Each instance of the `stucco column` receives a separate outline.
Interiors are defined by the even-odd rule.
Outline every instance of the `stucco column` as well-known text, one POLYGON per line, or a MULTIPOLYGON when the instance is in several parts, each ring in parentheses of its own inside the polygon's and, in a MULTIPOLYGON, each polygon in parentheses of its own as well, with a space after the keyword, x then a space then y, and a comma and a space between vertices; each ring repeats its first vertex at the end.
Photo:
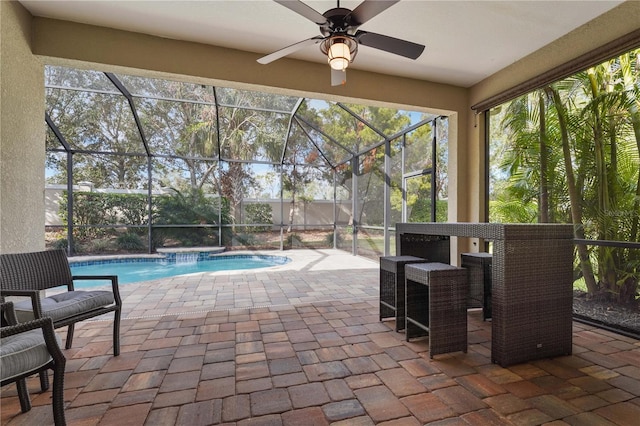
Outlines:
POLYGON ((21 252, 44 249, 44 179, 45 157, 44 91, 44 66, 31 52, 30 44, 32 16, 17 2, 9 2, 1 1, 0 6, 0 253, 21 252))

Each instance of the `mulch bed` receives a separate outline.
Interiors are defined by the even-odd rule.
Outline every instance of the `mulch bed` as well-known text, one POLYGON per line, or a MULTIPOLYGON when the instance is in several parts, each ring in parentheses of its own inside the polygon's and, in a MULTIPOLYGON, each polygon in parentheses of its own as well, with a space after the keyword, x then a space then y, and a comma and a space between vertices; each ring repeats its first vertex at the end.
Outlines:
POLYGON ((574 291, 573 308, 573 312, 574 316, 598 323, 614 329, 618 329, 629 334, 634 334, 640 337, 640 304, 636 304, 624 305, 594 298, 588 298, 586 293, 579 291, 574 291))

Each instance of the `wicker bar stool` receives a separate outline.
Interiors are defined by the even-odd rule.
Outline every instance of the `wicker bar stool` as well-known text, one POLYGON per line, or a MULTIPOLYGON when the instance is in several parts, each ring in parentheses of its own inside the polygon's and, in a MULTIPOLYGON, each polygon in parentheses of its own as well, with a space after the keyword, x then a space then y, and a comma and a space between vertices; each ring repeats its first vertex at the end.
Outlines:
POLYGON ((419 257, 411 256, 385 256, 380 258, 380 321, 386 318, 394 317, 396 322, 395 331, 405 330, 405 298, 404 294, 405 288, 405 265, 416 263, 427 262, 427 260, 419 257))
POLYGON ((461 253, 461 266, 467 269, 468 273, 469 289, 469 294, 467 300, 467 308, 476 308, 481 307, 483 314, 483 321, 492 318, 492 303, 491 299, 492 289, 492 255, 489 253, 461 253))
POLYGON ((405 269, 406 329, 406 340, 417 337, 428 335, 430 357, 439 354, 458 351, 467 352, 467 309, 466 304, 468 289, 467 271, 463 268, 441 263, 408 264, 405 269))

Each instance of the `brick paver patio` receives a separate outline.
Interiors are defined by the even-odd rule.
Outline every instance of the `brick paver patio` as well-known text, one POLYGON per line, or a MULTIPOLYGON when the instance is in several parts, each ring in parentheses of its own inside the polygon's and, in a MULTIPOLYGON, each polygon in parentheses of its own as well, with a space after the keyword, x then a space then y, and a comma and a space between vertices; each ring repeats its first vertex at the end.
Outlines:
MULTIPOLYGON (((222 424, 255 425, 418 425, 422 424, 447 425, 636 425, 640 417, 640 341, 574 322, 574 348, 572 356, 526 363, 503 368, 490 362, 491 322, 483 322, 481 310, 469 310, 469 352, 440 355, 430 361, 426 339, 407 343, 402 333, 395 332, 392 322, 378 322, 378 263, 332 250, 282 252, 295 260, 289 264, 260 271, 209 273, 165 279, 122 287, 125 303, 121 355, 113 358, 109 319, 78 324, 72 349, 63 351, 68 359, 65 380, 66 417, 69 425, 199 425, 222 424)), ((22 415, 13 384, 2 388, 2 425, 51 425, 50 391, 38 395, 38 380, 29 381, 34 408, 22 415)))

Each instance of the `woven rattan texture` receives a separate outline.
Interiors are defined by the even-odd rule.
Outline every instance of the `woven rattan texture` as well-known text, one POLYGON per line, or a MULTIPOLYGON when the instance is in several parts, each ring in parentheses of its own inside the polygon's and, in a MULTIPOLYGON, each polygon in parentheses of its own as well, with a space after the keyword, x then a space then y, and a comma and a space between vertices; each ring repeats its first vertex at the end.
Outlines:
POLYGON ((572 265, 573 253, 573 244, 572 240, 536 239, 534 240, 514 240, 496 241, 494 246, 492 298, 492 359, 503 366, 524 362, 531 360, 570 354, 572 349, 572 313, 573 295, 572 291, 573 273, 572 265), (498 252, 509 253, 508 259, 504 256, 495 256, 498 252))
POLYGON ((0 303, 0 311, 2 316, 9 319, 9 325, 1 328, 0 334, 1 338, 18 335, 26 331, 38 329, 42 331, 44 340, 51 357, 51 361, 43 366, 39 366, 31 369, 25 369, 24 375, 1 382, 2 386, 12 382, 16 383, 18 396, 22 412, 31 410, 31 403, 26 382, 27 377, 39 372, 41 376, 41 386, 43 391, 48 389, 49 383, 46 370, 53 369, 53 381, 52 404, 54 424, 58 426, 66 425, 64 406, 64 379, 66 360, 58 345, 58 341, 50 318, 42 318, 22 323, 15 322, 15 314, 12 302, 0 303))
POLYGON ((72 277, 67 258, 63 250, 45 251, 14 254, 2 254, 0 257, 0 289, 17 290, 29 289, 36 290, 44 290, 58 286, 71 284, 72 277), (45 264, 46 268, 38 267, 45 264))
MULTIPOLYGON (((396 238, 408 238, 405 234, 414 234, 434 236, 455 236, 480 238, 492 240, 509 239, 519 240, 532 238, 539 239, 573 239, 573 228, 571 225, 557 224, 510 224, 488 223, 398 223, 396 226, 396 238)), ((404 249, 400 254, 405 254, 404 249)))
MULTIPOLYGON (((403 239, 412 238, 404 234, 415 234, 430 237, 441 236, 450 237, 454 236, 480 238, 493 241, 492 279, 492 361, 504 367, 527 361, 571 354, 572 336, 573 225, 556 224, 445 223, 397 223, 396 228, 396 241, 399 246, 403 239)), ((401 248, 398 254, 411 254, 401 248)))
POLYGON ((458 351, 467 352, 467 312, 466 301, 468 290, 467 273, 465 269, 441 263, 408 264, 405 268, 406 288, 405 292, 406 304, 406 340, 428 334, 430 357, 440 354, 458 351))
POLYGON ((0 295, 3 301, 6 296, 31 297, 35 318, 43 317, 41 298, 41 290, 62 286, 66 286, 69 291, 73 291, 73 279, 110 279, 115 303, 101 307, 79 312, 75 314, 55 321, 53 327, 58 328, 67 326, 67 338, 65 344, 66 348, 70 349, 73 341, 74 327, 77 322, 104 314, 114 312, 113 349, 114 355, 119 355, 120 341, 119 334, 122 302, 120 297, 117 276, 73 276, 64 250, 43 251, 0 255, 0 295))
POLYGON ((405 329, 405 265, 415 263, 425 262, 428 260, 413 256, 386 256, 380 258, 380 320, 391 317, 395 318, 395 330, 398 331, 405 329))
POLYGON ((398 254, 414 256, 427 259, 433 262, 450 263, 450 242, 448 236, 437 236, 413 234, 402 234, 398 236, 397 246, 398 254))
POLYGON ((461 266, 468 270, 469 292, 467 300, 467 308, 483 308, 483 320, 491 318, 491 292, 492 280, 491 275, 492 255, 488 253, 461 253, 461 266))

